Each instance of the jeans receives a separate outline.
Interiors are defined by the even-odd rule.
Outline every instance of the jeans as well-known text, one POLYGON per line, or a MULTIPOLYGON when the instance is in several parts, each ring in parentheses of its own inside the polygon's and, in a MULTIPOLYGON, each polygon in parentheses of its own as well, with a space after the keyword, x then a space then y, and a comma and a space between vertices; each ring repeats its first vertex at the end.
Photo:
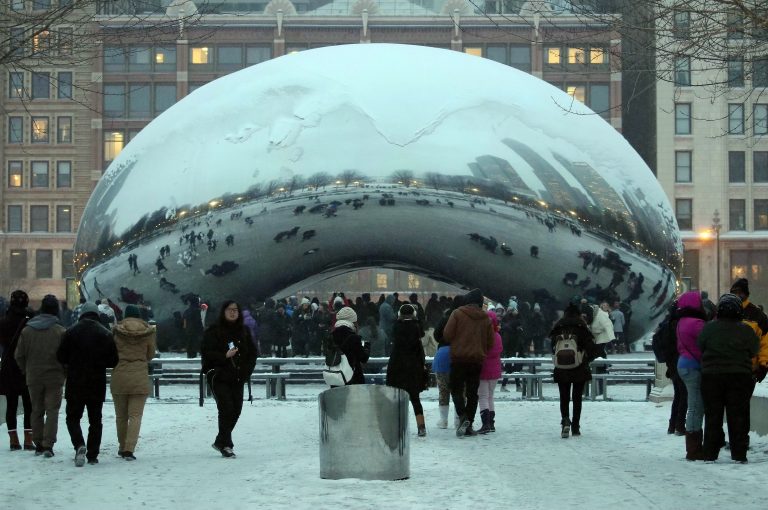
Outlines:
POLYGON ((668 375, 672 382, 674 391, 670 418, 669 422, 671 427, 677 430, 681 430, 685 428, 685 421, 687 409, 687 391, 685 385, 680 378, 679 374, 675 372, 668 375))
POLYGON ((704 405, 701 393, 701 373, 700 369, 683 368, 677 368, 680 377, 685 385, 687 392, 687 411, 685 423, 685 428, 686 432, 696 432, 702 430, 704 414, 704 405))

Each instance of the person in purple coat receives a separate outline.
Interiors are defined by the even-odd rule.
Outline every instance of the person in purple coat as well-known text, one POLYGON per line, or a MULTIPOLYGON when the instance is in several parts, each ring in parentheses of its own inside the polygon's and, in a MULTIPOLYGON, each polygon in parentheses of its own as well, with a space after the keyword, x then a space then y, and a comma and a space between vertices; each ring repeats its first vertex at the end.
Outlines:
POLYGON ((494 343, 492 348, 488 351, 480 373, 480 382, 478 390, 478 396, 482 426, 478 431, 479 434, 484 434, 495 431, 494 391, 498 380, 501 376, 501 355, 503 350, 501 334, 499 333, 500 325, 498 317, 494 311, 488 311, 487 313, 492 323, 494 331, 494 343))
POLYGON ((700 291, 690 291, 682 294, 678 300, 677 313, 679 319, 676 331, 678 357, 677 366, 677 372, 685 385, 687 393, 687 411, 685 423, 686 455, 686 460, 696 460, 702 447, 703 435, 702 427, 704 415, 704 405, 701 393, 701 350, 698 344, 698 337, 705 324, 707 316, 702 304, 700 291))

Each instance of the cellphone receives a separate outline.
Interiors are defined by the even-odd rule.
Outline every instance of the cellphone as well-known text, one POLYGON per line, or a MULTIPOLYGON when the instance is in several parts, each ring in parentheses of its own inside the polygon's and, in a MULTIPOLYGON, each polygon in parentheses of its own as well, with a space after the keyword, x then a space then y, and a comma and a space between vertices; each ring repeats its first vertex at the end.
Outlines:
POLYGON ((235 346, 234 342, 231 341, 228 343, 228 347, 230 350, 235 348, 235 346))

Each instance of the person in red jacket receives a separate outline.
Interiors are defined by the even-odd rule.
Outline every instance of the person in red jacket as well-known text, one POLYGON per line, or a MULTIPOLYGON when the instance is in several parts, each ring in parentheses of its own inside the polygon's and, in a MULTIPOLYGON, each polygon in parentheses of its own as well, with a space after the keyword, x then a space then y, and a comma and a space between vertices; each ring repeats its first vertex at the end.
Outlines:
POLYGON ((459 422, 456 432, 457 437, 473 436, 478 433, 471 428, 478 405, 478 391, 482 366, 488 351, 494 346, 494 331, 489 317, 482 308, 483 296, 479 289, 473 289, 464 298, 465 305, 458 308, 451 313, 443 333, 444 341, 450 345, 451 362, 450 383, 451 393, 459 422))
POLYGON ((478 392, 481 419, 482 425, 477 433, 484 434, 490 432, 495 432, 495 424, 494 391, 498 380, 501 376, 501 355, 503 350, 502 339, 500 333, 499 319, 494 311, 487 312, 493 326, 494 332, 494 343, 492 348, 488 350, 486 357, 483 364, 480 376, 480 384, 478 392))

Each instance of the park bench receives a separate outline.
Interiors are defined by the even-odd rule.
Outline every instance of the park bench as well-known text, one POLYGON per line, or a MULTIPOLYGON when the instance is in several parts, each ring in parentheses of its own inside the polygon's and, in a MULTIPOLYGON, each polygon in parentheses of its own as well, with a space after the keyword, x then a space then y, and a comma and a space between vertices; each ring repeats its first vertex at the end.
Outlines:
POLYGON ((502 374, 502 379, 506 378, 510 380, 521 380, 522 384, 522 398, 527 399, 543 399, 543 381, 545 378, 550 376, 550 374, 538 372, 534 373, 530 372, 511 372, 502 374))
POLYGON ((609 400, 608 393, 609 382, 619 381, 634 382, 638 381, 645 382, 646 386, 646 400, 648 399, 655 380, 655 374, 650 373, 646 374, 632 373, 599 373, 592 375, 592 380, 590 386, 591 400, 596 400, 598 389, 598 381, 602 381, 602 392, 603 400, 609 400))

